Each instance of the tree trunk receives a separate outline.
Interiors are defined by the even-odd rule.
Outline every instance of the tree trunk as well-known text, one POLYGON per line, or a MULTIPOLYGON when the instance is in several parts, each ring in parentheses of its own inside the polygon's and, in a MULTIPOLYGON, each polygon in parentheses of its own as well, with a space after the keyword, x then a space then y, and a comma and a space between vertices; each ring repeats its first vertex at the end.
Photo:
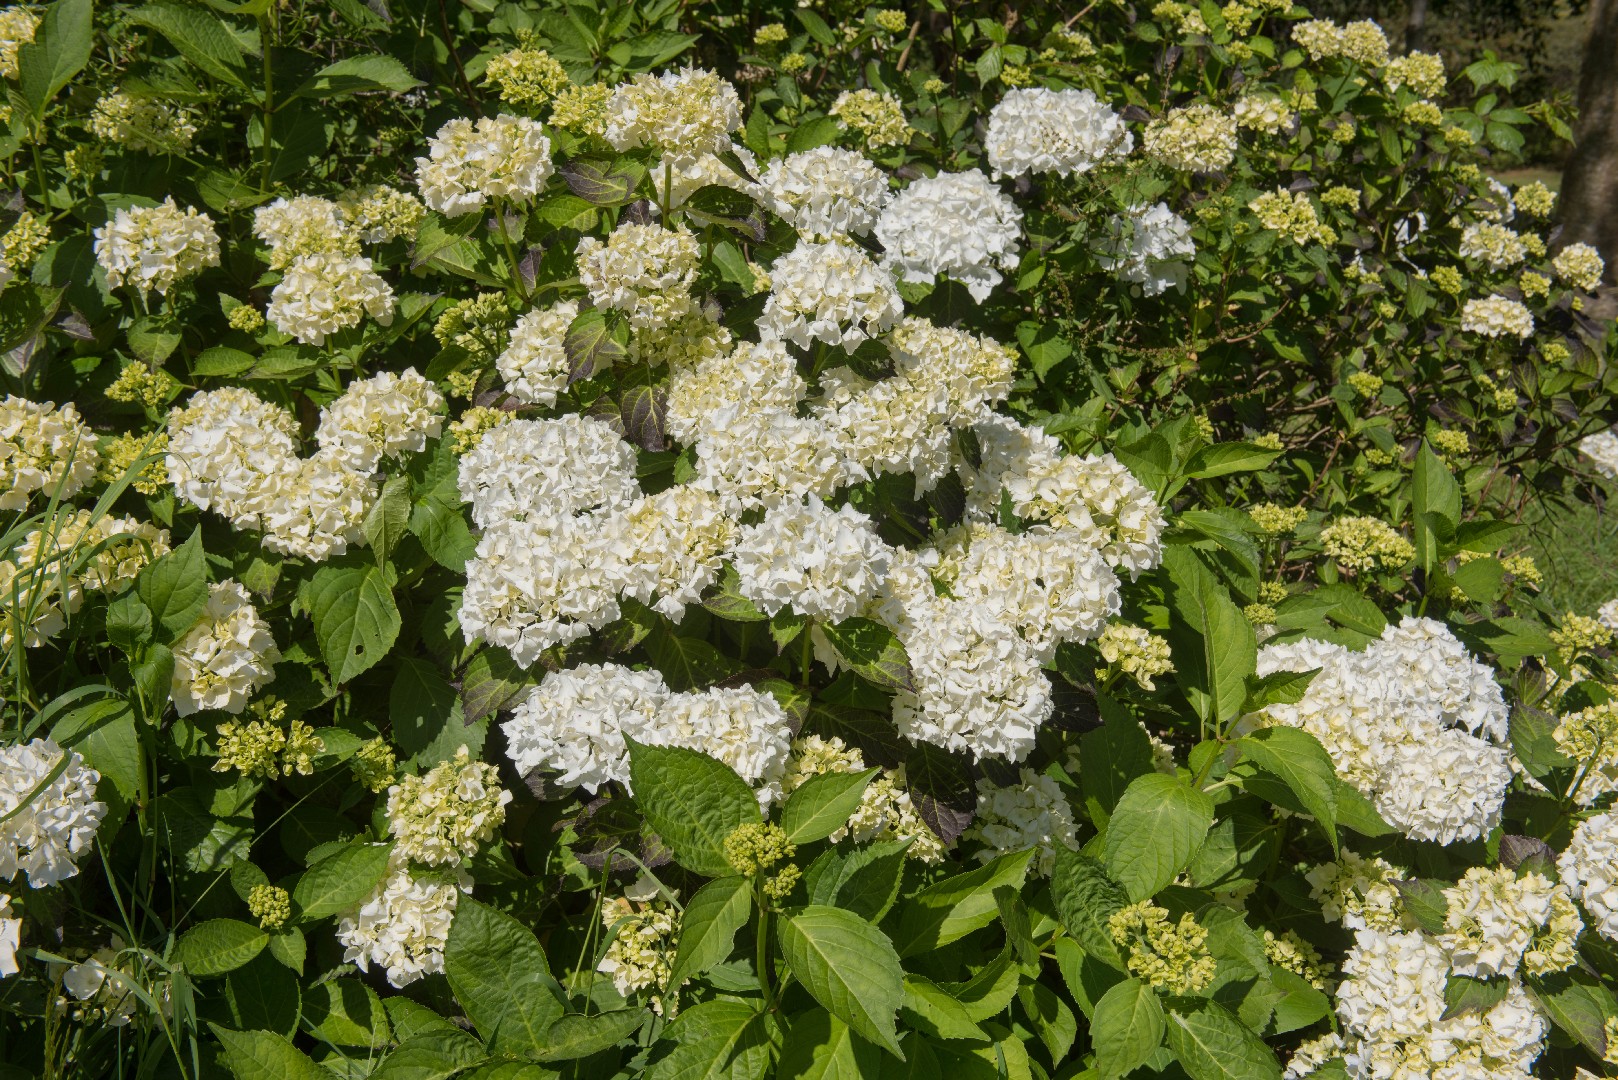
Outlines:
POLYGON ((1404 37, 1404 48, 1405 52, 1418 51, 1425 49, 1425 26, 1429 0, 1409 0, 1404 37))
POLYGON ((1559 246, 1579 241, 1595 246, 1606 261, 1606 281, 1618 286, 1618 0, 1593 0, 1578 93, 1579 118, 1575 126, 1576 145, 1565 166, 1561 195, 1563 226, 1559 246))

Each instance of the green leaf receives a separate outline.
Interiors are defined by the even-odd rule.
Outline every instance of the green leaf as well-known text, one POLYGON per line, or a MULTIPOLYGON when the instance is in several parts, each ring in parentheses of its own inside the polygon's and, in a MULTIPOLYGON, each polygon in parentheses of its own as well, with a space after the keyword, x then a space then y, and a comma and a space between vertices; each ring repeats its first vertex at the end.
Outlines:
POLYGON ((770 618, 757 608, 755 604, 739 591, 739 577, 733 566, 728 561, 723 564, 717 581, 702 601, 703 607, 718 617, 734 622, 757 622, 766 621, 770 618))
POLYGON ((1133 779, 1153 770, 1153 750, 1149 736, 1139 721, 1126 710, 1103 708, 1105 719, 1101 727, 1084 733, 1080 738, 1079 760, 1082 789, 1087 801, 1092 804, 1091 815, 1103 824, 1133 779))
POLYGON ((413 77, 401 62, 391 56, 378 54, 350 57, 327 65, 295 90, 293 97, 326 98, 367 91, 387 91, 401 93, 425 84, 413 77))
POLYGON ((675 1043, 672 1052, 654 1062, 644 1075, 645 1080, 754 1080, 765 1075, 771 1053, 770 1037, 767 1018, 748 1003, 733 999, 716 999, 702 1002, 683 1010, 664 1033, 664 1038, 675 1043))
MULTIPOLYGON (((478 1039, 462 1031, 452 1030, 429 1030, 413 1035, 401 1043, 368 1078, 368 1080, 450 1080, 489 1056, 478 1039)), ((404 999, 388 998, 390 1003, 404 999)))
POLYGON ((588 379, 608 370, 628 357, 629 333, 628 321, 619 312, 588 309, 579 313, 570 324, 564 339, 564 351, 569 363, 569 384, 588 379))
POLYGON ((130 590, 111 602, 108 607, 106 625, 109 642, 127 655, 134 655, 141 647, 152 640, 153 621, 151 612, 141 600, 137 591, 130 590))
POLYGON ((1280 451, 1249 443, 1227 443, 1202 447, 1193 453, 1186 466, 1186 475, 1193 479, 1209 479, 1241 472, 1255 472, 1264 470, 1280 455, 1280 451))
POLYGON ((891 841, 855 847, 851 850, 827 849, 804 872, 804 882, 810 903, 839 907, 875 922, 883 918, 896 899, 903 879, 905 856, 910 841, 891 841))
POLYGON ((1414 523, 1414 539, 1418 565, 1429 574, 1441 559, 1446 542, 1453 539, 1460 520, 1462 508, 1460 488, 1450 471, 1425 442, 1417 457, 1413 478, 1412 506, 1414 523))
POLYGON ((1468 1012, 1484 1013, 1506 998, 1510 985, 1509 980, 1503 976, 1487 979, 1482 979, 1451 973, 1447 980, 1444 993, 1446 1009, 1441 1019, 1448 1020, 1468 1012))
POLYGON ((1164 1012, 1154 991, 1134 978, 1128 978, 1116 984, 1097 1001, 1091 1026, 1091 1036, 1096 1054, 1096 1068, 1102 1080, 1116 1080, 1149 1061, 1163 1041, 1165 1029, 1164 1012))
POLYGON ((797 1014, 792 1019, 775 1076, 781 1080, 860 1080, 881 1074, 884 1060, 877 1048, 854 1033, 850 1026, 824 1009, 814 1008, 797 1014))
POLYGON ((297 974, 302 975, 307 957, 307 941, 301 930, 296 927, 287 927, 271 935, 268 948, 270 955, 283 965, 297 974))
POLYGON ((1262 677, 1252 677, 1247 680, 1248 694, 1243 707, 1243 713, 1255 712, 1271 704, 1295 704, 1302 700, 1314 678, 1322 669, 1314 668, 1303 672, 1277 671, 1262 677))
MULTIPOLYGON (((788 137, 786 149, 788 153, 796 153, 835 143, 842 133, 842 127, 839 121, 831 117, 816 117, 797 124, 788 137)), ((801 16, 806 9, 799 8, 795 11, 801 16)))
POLYGON ((1605 1029, 1606 1018, 1618 1015, 1618 1001, 1611 990, 1596 976, 1576 968, 1571 971, 1524 979, 1524 984, 1530 995, 1557 1027, 1570 1036, 1599 1059, 1604 1059, 1610 1049, 1605 1029))
POLYGON ((738 876, 715 879, 705 884, 688 900, 682 917, 678 947, 670 969, 668 987, 675 991, 688 979, 701 974, 728 959, 733 949, 735 933, 747 924, 752 912, 752 895, 749 880, 738 876))
POLYGON ((493 715, 513 702, 533 684, 504 649, 483 648, 469 661, 461 682, 461 697, 465 723, 473 723, 493 715))
POLYGON ((671 849, 677 861, 686 868, 709 877, 725 877, 735 873, 724 852, 724 839, 739 825, 758 823, 761 819, 758 802, 751 788, 725 764, 696 751, 683 748, 650 746, 628 739, 632 790, 648 824, 671 849))
POLYGON ((908 655, 892 630, 875 621, 863 618, 851 618, 834 625, 822 625, 820 629, 841 660, 858 675, 875 685, 888 689, 913 689, 908 655))
POLYGON ((921 976, 908 974, 904 978, 905 999, 902 1014, 908 1023, 932 1037, 942 1039, 966 1039, 988 1041, 988 1035, 977 1024, 964 1004, 937 984, 921 976))
POLYGON ((388 568, 371 565, 360 567, 326 565, 315 572, 307 588, 307 606, 314 623, 315 636, 334 683, 345 684, 383 659, 399 634, 401 618, 388 583, 388 568))
POLYGON ((1155 773, 1139 777, 1129 785, 1107 825, 1104 847, 1104 862, 1109 876, 1123 886, 1131 901, 1137 902, 1155 895, 1189 864, 1213 824, 1214 806, 1211 797, 1179 778, 1155 773))
POLYGON ((630 158, 610 159, 608 158, 574 158, 558 170, 560 176, 575 195, 595 206, 607 207, 623 205, 631 200, 645 174, 645 168, 630 158))
POLYGON ((795 977, 816 1001, 862 1036, 900 1057, 895 1018, 904 1001, 903 974, 891 941, 877 927, 845 910, 812 904, 796 914, 784 917, 779 924, 779 942, 783 954, 795 977))
POLYGON ((176 640, 194 625, 205 608, 210 590, 200 528, 196 529, 184 543, 144 567, 137 577, 136 590, 157 625, 164 629, 166 643, 176 640))
POLYGON ((1167 1034, 1169 1047, 1192 1080, 1281 1080, 1282 1070, 1272 1051, 1258 1036, 1225 1007, 1214 1002, 1185 1000, 1174 1004, 1168 1013, 1167 1034))
POLYGON ((444 970, 454 996, 493 1052, 535 1056, 543 1054, 549 1046, 549 1029, 564 1013, 545 956, 533 932, 506 913, 464 896, 458 902, 444 950, 444 970))
POLYGON ((129 11, 125 16, 128 21, 154 29, 189 61, 205 74, 244 90, 248 89, 245 55, 223 20, 203 7, 161 3, 146 5, 129 11))
POLYGON ((97 787, 103 799, 109 798, 108 784, 114 789, 125 805, 112 811, 104 825, 117 821, 130 804, 144 803, 148 779, 135 714, 129 703, 121 699, 107 698, 65 713, 51 728, 51 736, 60 746, 80 752, 88 765, 100 773, 104 784, 97 787))
POLYGON ((936 882, 912 896, 904 907, 896 942, 901 955, 912 956, 946 945, 996 920, 1000 916, 994 890, 1005 885, 1019 890, 1025 881, 1032 850, 1004 854, 980 867, 936 882))
POLYGON ((614 1046, 637 1030, 650 1014, 648 1010, 640 1008, 626 1008, 601 1013, 564 1015, 553 1022, 548 1030, 546 1049, 538 1056, 541 1061, 552 1062, 582 1058, 614 1046))
POLYGON ((182 935, 177 946, 177 956, 189 974, 198 977, 218 976, 238 968, 252 960, 268 943, 269 935, 258 926, 232 919, 212 919, 199 924, 182 935))
POLYGON ((293 890, 293 898, 303 921, 317 920, 355 908, 365 901, 387 874, 392 845, 356 843, 344 847, 318 861, 302 874, 293 890))
POLYGON ((275 1032, 263 1030, 235 1031, 210 1023, 209 1027, 222 1048, 221 1061, 238 1080, 332 1080, 332 1074, 314 1063, 285 1037, 275 1032))
POLYGON ((782 809, 780 823, 792 843, 800 845, 823 839, 847 825, 849 818, 860 806, 865 789, 879 770, 872 769, 857 773, 827 773, 812 777, 791 793, 782 809))
POLYGON ((1170 634, 1179 682, 1203 720, 1223 726, 1238 716, 1246 696, 1246 679, 1255 673, 1257 647, 1253 628, 1227 590, 1191 549, 1172 545, 1164 550, 1163 562, 1172 583, 1169 600, 1182 616, 1170 634))
POLYGON ((1059 848, 1052 874, 1052 897, 1062 922, 1074 939, 1093 957, 1119 970, 1126 969, 1107 928, 1108 920, 1130 902, 1122 888, 1107 875, 1100 861, 1090 856, 1059 848))
POLYGON ((374 990, 356 978, 339 978, 313 985, 305 990, 302 1003, 302 1018, 312 1032, 323 1040, 340 1046, 374 1048, 385 1046, 390 1040, 390 1025, 381 999, 374 990))
POLYGON ((1395 880, 1393 884, 1399 893, 1406 913, 1425 931, 1435 934, 1440 933, 1444 930, 1447 918, 1448 902, 1443 893, 1444 882, 1425 879, 1395 880))
POLYGON ((30 43, 22 45, 17 52, 17 80, 22 102, 34 119, 43 119, 47 104, 88 64, 94 44, 93 7, 91 0, 57 0, 45 9, 30 43))
POLYGON ((1078 1034, 1078 1022, 1072 1011, 1056 992, 1040 982, 1027 982, 1020 986, 1017 993, 1017 999, 1024 1017, 1046 1048, 1053 1062, 1065 1061, 1078 1034))
POLYGON ((366 513, 362 523, 364 534, 378 564, 384 564, 407 532, 411 513, 410 480, 403 476, 394 476, 386 481, 377 500, 366 513))
MULTIPOLYGON (((1314 736, 1300 729, 1282 726, 1261 729, 1241 739, 1238 744, 1244 756, 1263 771, 1285 784, 1305 810, 1314 816, 1325 830, 1335 852, 1337 848, 1336 814, 1337 810, 1337 778, 1329 754, 1314 736)), ((1247 790, 1255 790, 1250 783, 1247 790)))
POLYGON ((418 658, 407 657, 400 660, 389 693, 389 712, 394 740, 404 752, 424 764, 435 764, 454 755, 459 746, 467 741, 467 724, 463 715, 461 701, 454 688, 435 664, 418 658))

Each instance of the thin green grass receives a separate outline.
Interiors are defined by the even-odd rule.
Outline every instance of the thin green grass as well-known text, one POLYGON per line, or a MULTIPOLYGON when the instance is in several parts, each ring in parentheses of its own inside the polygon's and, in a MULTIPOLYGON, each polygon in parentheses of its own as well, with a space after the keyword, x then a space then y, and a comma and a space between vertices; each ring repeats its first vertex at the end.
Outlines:
POLYGON ((1554 610, 1592 615, 1603 603, 1618 597, 1618 502, 1599 507, 1591 503, 1576 503, 1550 508, 1545 517, 1531 525, 1528 546, 1544 576, 1542 594, 1554 610))

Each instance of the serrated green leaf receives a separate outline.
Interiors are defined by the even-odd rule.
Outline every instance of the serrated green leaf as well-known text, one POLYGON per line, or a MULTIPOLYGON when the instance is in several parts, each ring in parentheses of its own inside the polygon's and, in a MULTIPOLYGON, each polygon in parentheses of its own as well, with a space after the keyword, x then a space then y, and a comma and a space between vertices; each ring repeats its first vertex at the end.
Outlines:
POLYGON ((828 773, 812 777, 791 793, 782 809, 780 823, 792 843, 800 845, 823 839, 847 825, 850 816, 859 808, 865 790, 879 770, 872 769, 857 773, 828 773))
POLYGON ((225 974, 249 962, 268 945, 268 934, 258 926, 232 919, 212 919, 199 924, 181 935, 177 947, 177 957, 191 975, 203 978, 225 974))
POLYGON ((292 895, 301 918, 306 921, 322 919, 360 906, 387 874, 392 844, 350 844, 317 862, 299 878, 292 895))
POLYGON ((816 1001, 862 1036, 900 1057, 895 1016, 904 1001, 903 975, 898 956, 887 936, 872 924, 845 910, 812 904, 796 914, 785 916, 778 925, 781 950, 795 977, 816 1001))
POLYGON ((1214 806, 1211 797, 1177 777, 1154 773, 1132 780, 1107 824, 1104 847, 1104 861, 1108 875, 1124 888, 1131 901, 1139 901, 1155 895, 1188 865, 1205 838, 1213 822, 1214 806))
POLYGON ((757 800, 749 785, 724 764, 696 751, 683 748, 651 746, 628 739, 632 789, 648 824, 671 849, 677 861, 686 868, 709 877, 726 877, 735 873, 724 852, 724 840, 736 827, 761 821, 757 800))
POLYGON ((670 966, 669 987, 677 990, 687 979, 697 976, 729 958, 733 949, 736 932, 746 925, 752 913, 752 892, 748 880, 738 876, 717 878, 707 883, 689 899, 682 916, 679 942, 674 959, 670 966))

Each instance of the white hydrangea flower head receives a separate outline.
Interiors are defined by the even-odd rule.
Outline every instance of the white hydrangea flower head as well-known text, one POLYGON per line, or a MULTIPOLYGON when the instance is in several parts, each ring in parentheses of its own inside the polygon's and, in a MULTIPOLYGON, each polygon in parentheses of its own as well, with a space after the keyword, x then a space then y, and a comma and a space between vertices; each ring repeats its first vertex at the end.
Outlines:
POLYGON ((679 624, 688 605, 695 603, 718 576, 724 554, 736 540, 738 527, 718 494, 693 485, 677 485, 656 494, 641 497, 625 511, 627 551, 623 595, 634 597, 679 624))
POLYGON ((87 766, 78 751, 65 750, 50 739, 36 739, 0 749, 0 815, 7 817, 0 825, 0 878, 13 881, 19 872, 25 873, 31 888, 46 888, 78 874, 77 861, 88 851, 108 807, 94 797, 101 774, 87 766), (65 755, 68 764, 47 784, 43 783, 60 767, 65 755))
POLYGON ((1588 459, 1596 471, 1608 479, 1618 479, 1618 432, 1610 429, 1586 437, 1580 441, 1578 448, 1581 455, 1588 459))
POLYGON ((1106 161, 1123 159, 1134 149, 1134 140, 1121 118, 1090 90, 1010 89, 990 112, 984 148, 995 178, 1054 173, 1063 176, 1082 174, 1106 161))
POLYGON ((1231 108, 1238 127, 1273 135, 1279 134, 1287 128, 1291 121, 1293 110, 1281 98, 1265 93, 1247 93, 1238 98, 1231 108))
POLYGON ((19 64, 18 55, 22 46, 32 42, 39 23, 39 16, 27 7, 17 5, 0 9, 0 79, 11 81, 19 76, 19 64))
POLYGON ((178 282, 195 275, 204 268, 219 265, 219 239, 210 216, 189 207, 182 211, 170 196, 155 207, 130 207, 117 210, 107 224, 95 230, 94 251, 111 287, 129 284, 143 294, 152 291, 165 294, 178 282))
POLYGON ((1007 399, 1015 378, 1018 352, 986 336, 975 335, 961 329, 940 327, 919 317, 906 317, 895 327, 886 340, 898 373, 920 384, 940 387, 946 392, 948 423, 953 428, 976 422, 988 408, 1007 399))
POLYGON ((1591 927, 1602 936, 1618 942, 1618 814, 1607 812, 1590 817, 1576 827, 1566 849, 1558 858, 1557 867, 1560 878, 1591 918, 1591 927))
POLYGON ((789 607, 799 615, 833 624, 858 614, 879 591, 889 566, 892 551, 877 534, 873 521, 850 505, 833 510, 811 495, 802 505, 782 504, 767 510, 759 523, 741 527, 729 555, 739 578, 739 591, 769 616, 789 607))
MULTIPOLYGON (((861 803, 846 823, 827 837, 834 844, 849 838, 860 844, 893 841, 907 841, 906 857, 933 863, 940 861, 944 854, 943 844, 920 817, 905 786, 904 767, 893 770, 883 770, 869 782, 862 795, 861 803)), ((832 773, 855 773, 865 771, 866 765, 858 750, 849 748, 841 738, 806 735, 793 740, 791 754, 781 783, 782 795, 789 795, 811 777, 832 773)))
POLYGON ((731 409, 730 420, 739 420, 766 412, 793 413, 808 390, 798 370, 796 360, 779 339, 760 343, 738 342, 733 350, 704 357, 693 364, 677 366, 672 370, 667 393, 666 421, 669 433, 676 441, 690 445, 713 426, 709 422, 717 411, 731 409))
POLYGON ((58 409, 53 402, 36 402, 8 394, 0 404, 0 511, 25 511, 33 494, 58 494, 61 500, 67 500, 94 481, 100 459, 96 436, 86 425, 71 402, 58 409))
POLYGON ((1098 260, 1103 268, 1117 273, 1121 280, 1139 285, 1141 293, 1147 296, 1158 296, 1171 287, 1183 292, 1189 268, 1187 261, 1196 255, 1189 224, 1160 201, 1151 207, 1141 206, 1131 208, 1127 214, 1114 215, 1109 225, 1109 237, 1098 260))
POLYGON ((749 507, 799 503, 806 497, 827 498, 852 479, 839 435, 820 417, 801 417, 785 409, 755 409, 737 404, 719 407, 703 420, 696 438, 698 458, 694 485, 720 495, 728 512, 738 516, 749 507))
POLYGON ((969 514, 977 521, 997 521, 1004 493, 1009 496, 1015 513, 1027 523, 1071 532, 1084 543, 1099 550, 1109 566, 1130 572, 1131 578, 1157 565, 1161 558, 1161 535, 1167 523, 1153 493, 1110 454, 1080 456, 1066 455, 1057 441, 1039 429, 1024 427, 1008 417, 987 415, 974 426, 982 452, 981 467, 974 469, 962 462, 959 470, 967 489, 969 514))
POLYGON ((1483 299, 1468 299, 1463 305, 1460 326, 1463 332, 1475 333, 1485 337, 1494 338, 1510 335, 1525 340, 1534 333, 1534 320, 1528 309, 1519 302, 1495 294, 1483 299))
POLYGON ((400 462, 405 455, 423 452, 427 441, 441 436, 446 400, 434 385, 410 367, 399 373, 386 372, 350 383, 343 394, 323 408, 315 439, 322 449, 331 449, 346 468, 363 473, 375 472, 384 457, 400 462))
POLYGON ((978 169, 943 174, 914 181, 885 208, 873 230, 884 251, 884 265, 895 270, 907 282, 932 284, 938 276, 947 276, 963 284, 980 304, 1002 280, 1001 270, 1013 270, 1018 263, 1022 222, 1022 210, 978 169))
POLYGON ((1149 122, 1143 136, 1143 149, 1147 155, 1174 169, 1199 173, 1216 172, 1229 166, 1234 159, 1237 147, 1237 120, 1211 105, 1195 104, 1172 109, 1163 117, 1149 122))
POLYGON ((1018 535, 988 523, 969 523, 942 537, 937 545, 941 554, 936 574, 949 587, 952 597, 989 609, 996 618, 1018 628, 1041 663, 1051 662, 1057 646, 1064 642, 1084 642, 1095 638, 1121 609, 1118 578, 1096 550, 1071 530, 1031 530, 1018 535))
POLYGON ((1502 867, 1471 867, 1455 885, 1443 889, 1446 905, 1444 929, 1436 939, 1449 953, 1453 972, 1476 978, 1513 977, 1522 969, 1536 975, 1563 970, 1577 961, 1577 939, 1583 927, 1566 887, 1536 872, 1521 873, 1502 867))
POLYGON ((273 288, 265 316, 275 328, 305 344, 322 346, 328 336, 359 325, 367 313, 381 325, 391 325, 396 300, 392 289, 376 272, 368 256, 321 252, 297 257, 287 267, 281 281, 273 288))
POLYGON ((759 180, 764 204, 796 229, 804 239, 823 243, 845 235, 867 236, 891 196, 887 174, 864 156, 852 150, 823 146, 772 161, 759 180))
POLYGON ((704 154, 715 154, 730 147, 730 133, 742 127, 742 105, 734 86, 711 71, 692 67, 660 75, 640 74, 615 88, 607 104, 605 138, 618 150, 649 147, 657 150, 665 160, 677 164, 690 162, 704 154))
POLYGON ((690 291, 699 268, 700 250, 696 237, 683 226, 672 230, 656 224, 642 225, 626 222, 615 229, 605 242, 595 237, 582 237, 576 249, 579 277, 596 307, 624 312, 635 329, 657 329, 692 312, 697 304, 690 291))
POLYGON ((802 242, 770 266, 771 292, 757 326, 763 341, 784 340, 807 350, 816 340, 852 352, 866 339, 878 336, 893 327, 903 314, 903 303, 889 273, 852 244, 802 242))
POLYGON ((323 253, 353 256, 359 253, 359 238, 350 227, 338 204, 325 198, 314 196, 297 196, 289 200, 283 196, 254 212, 254 235, 269 247, 271 269, 282 270, 302 256, 323 253))
POLYGON ((510 719, 501 724, 508 741, 508 753, 518 772, 525 775, 538 768, 558 773, 557 782, 564 787, 581 787, 593 794, 610 781, 628 787, 629 761, 625 736, 644 742, 652 741, 670 691, 656 671, 638 671, 612 664, 587 664, 547 675, 515 708, 510 719))
MULTIPOLYGON (((128 1026, 143 1003, 128 983, 140 980, 122 939, 113 935, 108 946, 97 950, 83 961, 70 967, 62 976, 62 989, 81 1005, 73 1007, 69 1014, 78 1022, 96 1022, 112 1029, 128 1026)), ((166 982, 158 994, 158 1003, 166 1016, 171 1009, 166 982)), ((66 998, 58 998, 61 1004, 66 1005, 66 998)))
POLYGON ((264 501, 265 477, 297 457, 298 422, 285 408, 266 402, 245 388, 228 387, 194 394, 183 408, 172 409, 168 421, 167 471, 178 497, 204 510, 214 510, 240 528, 258 528, 264 501))
POLYGON ((309 458, 287 458, 262 480, 258 523, 266 549, 316 562, 345 553, 349 546, 364 543, 363 520, 380 493, 376 479, 367 473, 354 470, 341 447, 323 448, 309 458))
POLYGON ((484 640, 508 650, 519 667, 529 667, 545 649, 582 638, 620 617, 619 596, 634 582, 625 570, 630 553, 627 521, 620 513, 528 521, 513 518, 488 525, 467 568, 460 615, 462 631, 469 643, 484 640))
POLYGON ((753 787, 762 806, 781 798, 780 782, 789 756, 793 728, 792 719, 773 695, 746 687, 727 688, 713 687, 706 690, 669 694, 655 728, 648 733, 647 743, 696 750, 724 763, 753 787))
POLYGON ((362 242, 376 244, 414 235, 426 212, 424 204, 413 195, 384 184, 375 184, 342 193, 336 200, 344 220, 358 235, 362 242))
MULTIPOLYGON (((679 939, 680 912, 659 896, 638 904, 625 897, 614 897, 602 904, 601 919, 612 938, 596 969, 611 978, 614 987, 621 996, 628 998, 647 990, 658 992, 666 990, 679 939)), ((662 1014, 664 1007, 660 996, 650 1002, 654 1012, 662 1014)))
POLYGON ((641 494, 636 478, 636 451, 605 423, 576 413, 552 419, 517 419, 489 431, 460 461, 458 482, 461 498, 471 503, 474 522, 485 529, 513 520, 553 521, 599 509, 619 513, 641 494))
POLYGON ((511 332, 508 345, 496 360, 496 367, 506 385, 507 392, 520 402, 548 407, 554 405, 558 394, 566 388, 571 366, 565 351, 565 341, 568 328, 579 313, 579 305, 573 301, 562 301, 549 308, 530 311, 519 318, 511 332))
POLYGON ((538 121, 502 113, 493 117, 452 119, 443 125, 429 144, 429 156, 416 158, 416 182, 428 207, 452 218, 481 209, 491 198, 524 203, 536 197, 553 171, 550 143, 538 121))
POLYGON ((481 845, 492 839, 502 823, 513 795, 501 787, 496 767, 471 758, 468 748, 462 745, 453 758, 437 764, 423 776, 406 775, 388 789, 387 811, 390 834, 396 839, 395 854, 410 861, 434 866, 457 866, 476 855, 481 845))
POLYGON ((1393 882, 1406 876, 1405 871, 1378 857, 1364 857, 1344 848, 1337 861, 1325 863, 1310 869, 1304 876, 1310 887, 1310 898, 1320 904, 1322 916, 1329 922, 1339 922, 1348 930, 1396 931, 1414 928, 1405 915, 1402 899, 1393 882))
POLYGON ((177 713, 183 717, 205 709, 216 709, 238 715, 258 689, 274 680, 274 665, 281 658, 268 625, 253 604, 246 590, 232 579, 210 585, 209 598, 197 623, 174 645, 174 663, 170 691, 177 713))
POLYGON ((918 583, 912 574, 903 576, 883 613, 896 632, 909 655, 915 690, 901 690, 893 700, 893 721, 898 731, 910 740, 970 754, 976 759, 991 757, 1021 761, 1033 747, 1038 730, 1053 712, 1050 684, 1031 648, 1018 630, 976 603, 931 597, 931 582, 918 583))
POLYGON ((344 963, 352 962, 362 971, 369 971, 374 964, 383 970, 391 987, 401 988, 444 969, 443 953, 459 898, 471 893, 472 879, 465 871, 455 868, 413 875, 407 860, 395 852, 387 876, 360 906, 338 917, 337 939, 344 947, 344 963))
POLYGON ((1618 633, 1618 598, 1606 602, 1598 609, 1597 620, 1604 626, 1618 633))
POLYGON ((15 974, 20 970, 15 954, 20 945, 22 921, 11 905, 12 897, 8 894, 0 893, 0 980, 15 974))
POLYGON ((1388 626, 1366 652, 1366 662, 1374 666, 1384 664, 1400 671, 1405 689, 1422 697, 1440 711, 1444 725, 1458 727, 1500 746, 1509 746, 1509 709, 1491 668, 1472 657, 1445 624, 1431 619, 1406 616, 1397 626, 1388 626))
POLYGON ((678 209, 700 189, 707 186, 725 187, 758 201, 760 196, 759 182, 747 178, 758 174, 757 162, 752 152, 742 145, 731 143, 725 148, 743 164, 748 176, 738 173, 734 167, 711 152, 692 158, 665 158, 653 177, 656 194, 664 201, 669 209, 678 209))
POLYGON ((1597 249, 1590 245, 1582 243, 1575 243, 1566 246, 1552 258, 1552 267, 1558 277, 1576 289, 1591 292, 1599 287, 1605 270, 1605 264, 1597 249))
POLYGON ((976 820, 964 838, 980 840, 985 846, 976 856, 986 862, 1001 854, 1033 848, 1035 853, 1029 869, 1037 876, 1049 877, 1054 867, 1058 846, 1075 852, 1078 848, 1076 827, 1070 806, 1058 783, 1050 777, 1023 766, 1019 771, 1018 782, 1002 787, 987 778, 977 780, 976 820))
POLYGON ((1527 246, 1515 231, 1501 224, 1489 223, 1470 223, 1463 229, 1458 251, 1461 257, 1481 262, 1491 270, 1499 272, 1519 263, 1527 256, 1527 246))
MULTIPOLYGON (((953 467, 953 432, 949 424, 951 412, 948 387, 902 375, 861 386, 849 385, 850 392, 835 407, 816 411, 834 431, 852 472, 914 476, 916 494, 932 490, 953 467)), ((822 374, 823 383, 832 372, 822 374)))

